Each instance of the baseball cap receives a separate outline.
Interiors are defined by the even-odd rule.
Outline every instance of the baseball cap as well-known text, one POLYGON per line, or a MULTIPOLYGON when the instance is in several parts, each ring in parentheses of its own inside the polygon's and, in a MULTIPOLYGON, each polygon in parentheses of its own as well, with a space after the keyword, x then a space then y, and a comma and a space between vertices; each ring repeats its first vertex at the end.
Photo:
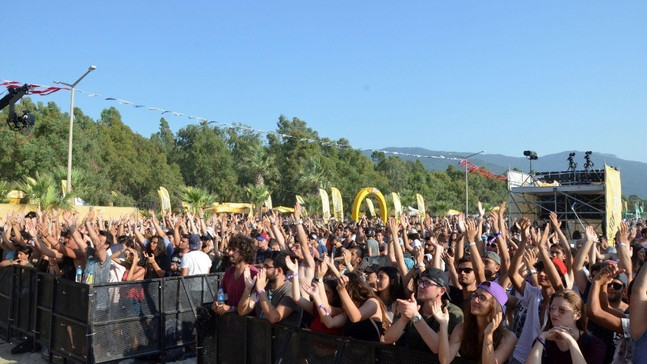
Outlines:
POLYGON ((500 265, 501 264, 501 260, 500 256, 496 253, 491 251, 489 251, 482 257, 485 258, 493 260, 496 263, 500 265))
POLYGON ((504 289, 497 283, 493 281, 484 281, 477 286, 477 289, 480 288, 486 291, 492 295, 501 306, 503 310, 503 308, 508 299, 507 295, 504 289))
POLYGON ((449 282, 447 276, 445 272, 437 268, 432 267, 427 269, 421 273, 421 277, 426 277, 430 279, 439 285, 449 290, 449 282))
POLYGON ((201 244, 200 236, 196 234, 192 234, 190 235, 189 236, 189 249, 192 251, 200 249, 200 242, 201 244))

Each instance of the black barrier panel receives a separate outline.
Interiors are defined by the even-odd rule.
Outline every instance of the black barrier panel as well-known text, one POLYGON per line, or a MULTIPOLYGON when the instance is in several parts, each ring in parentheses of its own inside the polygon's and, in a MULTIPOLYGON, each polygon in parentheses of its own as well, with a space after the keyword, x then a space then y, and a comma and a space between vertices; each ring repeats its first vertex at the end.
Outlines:
POLYGON ((227 314, 220 316, 220 322, 218 326, 217 339, 218 350, 217 354, 218 358, 218 363, 225 364, 238 364, 247 362, 246 358, 247 350, 246 344, 247 340, 246 333, 246 318, 233 314, 227 314))
POLYGON ((247 347, 248 363, 253 364, 262 364, 270 362, 271 358, 271 352, 272 328, 270 324, 267 320, 260 320, 249 318, 246 320, 247 336, 247 347))
POLYGON ((11 295, 13 284, 13 267, 6 267, 4 268, 0 268, 0 327, 2 336, 8 340, 10 335, 10 319, 13 319, 10 316, 12 304, 12 293, 11 295))
POLYGON ((277 325, 273 327, 272 346, 272 354, 273 362, 277 362, 280 359, 288 345, 293 329, 283 326, 277 325))
POLYGON ((136 317, 132 320, 120 321, 93 326, 93 345, 94 361, 97 363, 138 356, 159 353, 159 320, 151 318, 148 319, 136 317))
POLYGON ((55 299, 54 312, 59 315, 65 317, 70 318, 87 324, 88 318, 88 303, 89 286, 81 283, 77 283, 66 279, 59 279, 55 293, 55 299))
POLYGON ((341 353, 338 363, 345 364, 371 364, 375 363, 375 352, 379 344, 377 343, 372 343, 351 339, 346 342, 341 353))
POLYGON ((409 364, 430 364, 439 363, 437 356, 434 355, 428 352, 419 351, 415 350, 411 350, 401 346, 387 345, 380 345, 377 352, 377 360, 381 363, 394 363, 405 362, 409 364))
POLYGON ((163 283, 163 300, 164 304, 163 309, 163 313, 173 313, 184 310, 191 309, 187 295, 185 290, 179 277, 170 277, 172 278, 165 279, 163 283))
POLYGON ((172 314, 163 314, 164 330, 165 330, 164 339, 164 347, 172 347, 182 345, 191 344, 195 342, 194 325, 196 319, 192 311, 172 314))
POLYGON ((303 330, 295 330, 291 335, 288 347, 282 357, 282 362, 295 363, 323 364, 334 363, 340 345, 343 344, 340 338, 334 336, 303 330))
POLYGON ((160 315, 160 305, 159 298, 160 280, 151 280, 147 281, 143 281, 95 286, 92 289, 94 307, 91 311, 92 323, 97 324, 118 320, 138 318, 142 316, 156 316, 160 315))
POLYGON ((50 349, 53 353, 59 354, 76 360, 87 361, 87 326, 77 323, 62 317, 55 316, 54 317, 52 329, 52 345, 50 349))
POLYGON ((15 300, 14 327, 23 333, 30 333, 33 329, 33 319, 35 300, 34 292, 36 292, 35 288, 36 284, 37 272, 32 269, 25 269, 17 268, 16 270, 17 278, 14 293, 15 300))
POLYGON ((198 364, 217 364, 217 343, 216 345, 217 340, 214 336, 211 336, 200 339, 198 355, 198 364))
POLYGON ((52 308, 52 303, 54 288, 54 284, 55 276, 45 273, 38 273, 38 280, 36 289, 38 298, 38 305, 43 308, 50 309, 52 308))

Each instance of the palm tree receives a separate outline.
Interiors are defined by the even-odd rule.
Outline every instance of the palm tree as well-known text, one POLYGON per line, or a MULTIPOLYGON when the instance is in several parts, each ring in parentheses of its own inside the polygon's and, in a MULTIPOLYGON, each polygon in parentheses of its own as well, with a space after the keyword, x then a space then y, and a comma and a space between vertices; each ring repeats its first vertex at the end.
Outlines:
POLYGON ((60 192, 59 194, 57 185, 52 176, 48 174, 41 174, 36 172, 35 178, 27 177, 21 182, 17 183, 17 189, 24 193, 28 203, 35 205, 42 211, 50 211, 54 209, 58 209, 69 210, 73 209, 73 195, 60 192))
POLYGON ((270 193, 265 186, 260 185, 255 185, 249 184, 246 189, 247 196, 249 200, 253 207, 254 212, 260 217, 261 211, 263 205, 270 195, 270 193))
POLYGON ((255 145, 243 159, 243 163, 245 164, 244 169, 251 175, 255 177, 255 186, 265 186, 265 177, 272 177, 277 174, 273 155, 268 154, 261 145, 255 145))
POLYGON ((0 203, 4 203, 8 202, 8 198, 7 196, 11 189, 10 186, 9 182, 2 180, 0 180, 0 203))
POLYGON ((314 217, 319 215, 322 211, 322 204, 321 197, 318 192, 315 194, 309 194, 304 197, 305 208, 305 212, 308 217, 314 217))
POLYGON ((187 204, 189 212, 194 214, 198 213, 200 209, 205 209, 210 207, 216 202, 217 198, 214 194, 211 194, 207 191, 199 188, 193 187, 184 187, 180 193, 180 199, 187 204))
POLYGON ((309 158, 306 162, 304 169, 297 175, 297 183, 300 189, 310 192, 318 192, 319 187, 320 188, 327 190, 331 187, 329 172, 323 168, 322 168, 319 160, 315 158, 309 158))

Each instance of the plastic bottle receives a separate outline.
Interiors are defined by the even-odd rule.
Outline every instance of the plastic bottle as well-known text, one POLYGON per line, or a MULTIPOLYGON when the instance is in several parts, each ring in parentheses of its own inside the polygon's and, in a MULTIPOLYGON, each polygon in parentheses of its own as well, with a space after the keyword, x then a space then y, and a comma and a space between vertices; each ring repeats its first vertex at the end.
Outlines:
POLYGON ((81 266, 82 265, 78 265, 76 269, 76 272, 75 281, 79 283, 82 282, 83 276, 83 272, 81 266))
POLYGON ((223 288, 219 288, 217 296, 217 301, 219 304, 223 304, 225 302, 226 298, 224 293, 223 288))

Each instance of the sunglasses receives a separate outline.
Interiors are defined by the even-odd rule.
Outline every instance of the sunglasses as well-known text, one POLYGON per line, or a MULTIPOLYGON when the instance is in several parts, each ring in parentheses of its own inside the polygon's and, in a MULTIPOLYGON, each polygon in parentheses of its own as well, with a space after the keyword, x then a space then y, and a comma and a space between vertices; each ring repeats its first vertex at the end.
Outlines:
POLYGON ((620 290, 625 286, 621 283, 613 282, 611 284, 610 282, 607 286, 608 289, 613 288, 615 290, 620 290))
POLYGON ((473 268, 458 268, 457 270, 458 274, 464 273, 468 274, 473 272, 473 268))
POLYGON ((569 309, 564 307, 560 307, 555 305, 550 305, 549 307, 549 311, 551 312, 555 312, 555 311, 560 315, 562 315, 566 313, 566 312, 573 311, 569 309))
POLYGON ((417 283, 418 286, 423 288, 427 288, 431 286, 441 287, 433 282, 434 281, 420 279, 417 283))

